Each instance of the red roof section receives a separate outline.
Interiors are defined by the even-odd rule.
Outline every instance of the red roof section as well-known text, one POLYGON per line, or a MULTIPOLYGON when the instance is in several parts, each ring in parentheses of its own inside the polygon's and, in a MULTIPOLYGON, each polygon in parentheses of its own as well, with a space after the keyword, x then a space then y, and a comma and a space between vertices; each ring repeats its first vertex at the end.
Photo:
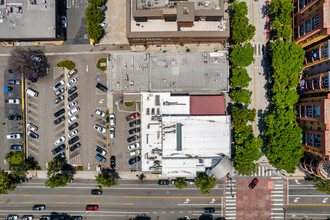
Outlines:
POLYGON ((190 96, 190 115, 225 115, 225 111, 224 96, 190 96))

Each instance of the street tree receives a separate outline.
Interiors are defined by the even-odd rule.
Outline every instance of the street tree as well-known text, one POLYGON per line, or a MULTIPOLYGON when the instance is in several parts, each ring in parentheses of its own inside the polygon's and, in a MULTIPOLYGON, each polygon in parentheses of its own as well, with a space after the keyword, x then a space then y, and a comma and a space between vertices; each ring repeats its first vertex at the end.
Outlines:
POLYGON ((288 40, 291 38, 292 34, 292 21, 291 14, 294 8, 294 7, 291 0, 272 0, 270 6, 270 14, 274 16, 274 20, 272 21, 271 26, 275 28, 277 33, 278 37, 283 39, 288 40))
POLYGON ((19 164, 14 164, 10 166, 10 170, 11 170, 13 174, 17 175, 19 177, 24 177, 28 170, 28 164, 24 161, 19 164))
POLYGON ((240 104, 243 104, 247 106, 251 103, 251 98, 252 92, 246 89, 238 89, 236 90, 232 90, 230 93, 231 98, 236 102, 240 104))
POLYGON ((33 81, 37 80, 39 77, 43 77, 47 75, 47 70, 48 66, 47 59, 43 52, 41 51, 27 50, 27 51, 20 47, 14 47, 11 52, 11 54, 8 60, 8 68, 15 76, 19 78, 23 76, 26 79, 33 81))
POLYGON ((204 172, 197 177, 197 178, 195 182, 196 187, 200 189, 203 194, 209 194, 211 190, 212 189, 214 188, 216 180, 214 177, 211 177, 207 176, 204 172))
POLYGON ((90 4, 93 4, 97 6, 102 6, 104 4, 104 0, 88 0, 89 5, 90 4))
POLYGON ((95 39, 93 40, 98 41, 100 38, 102 34, 102 28, 99 23, 88 22, 87 25, 87 32, 90 39, 95 39))
POLYGON ((330 194, 330 181, 327 181, 320 178, 316 176, 313 176, 313 180, 314 186, 318 191, 326 192, 324 193, 330 194))
POLYGON ((254 54, 254 49, 251 45, 251 43, 247 43, 243 46, 239 45, 234 46, 232 51, 231 51, 229 59, 232 64, 232 66, 237 67, 245 67, 249 66, 253 61, 254 63, 253 52, 254 54))
POLYGON ((230 79, 232 88, 240 87, 243 88, 248 87, 249 84, 252 79, 250 78, 246 69, 244 68, 232 68, 232 75, 230 79))
POLYGON ((175 187, 179 189, 182 189, 188 187, 188 184, 185 178, 177 178, 174 184, 175 187))
POLYGON ((244 132, 249 133, 253 133, 252 127, 251 125, 247 125, 248 122, 254 122, 256 114, 256 110, 254 109, 240 108, 236 106, 235 105, 232 111, 232 118, 233 124, 235 131, 235 133, 240 133, 244 132))
POLYGON ((97 5, 93 4, 90 4, 86 9, 85 15, 88 23, 95 25, 100 23, 104 18, 104 14, 101 9, 98 8, 97 5))
POLYGON ((101 173, 97 175, 96 178, 97 183, 106 187, 109 187, 117 185, 117 181, 115 177, 111 174, 107 173, 102 173, 101 175, 101 173))
POLYGON ((50 177, 55 175, 61 171, 65 165, 67 163, 63 160, 59 159, 55 159, 53 160, 48 163, 47 170, 47 176, 50 177))
POLYGON ((73 175, 69 173, 61 174, 62 173, 58 173, 56 174, 51 176, 45 183, 46 186, 52 188, 58 187, 62 187, 66 186, 68 182, 72 179, 73 175))
POLYGON ((17 177, 16 179, 15 175, 11 174, 8 173, 3 170, 1 170, 0 173, 0 194, 7 194, 7 191, 14 191, 16 187, 17 181, 17 177))

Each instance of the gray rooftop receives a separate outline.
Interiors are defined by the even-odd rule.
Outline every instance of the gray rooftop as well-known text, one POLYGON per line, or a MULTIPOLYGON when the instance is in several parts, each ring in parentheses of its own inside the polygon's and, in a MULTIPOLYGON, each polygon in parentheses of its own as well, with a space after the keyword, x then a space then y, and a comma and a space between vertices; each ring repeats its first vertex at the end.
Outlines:
POLYGON ((111 53, 109 67, 110 75, 109 80, 110 90, 114 92, 162 92, 187 93, 216 93, 228 91, 229 66, 228 59, 228 51, 222 51, 214 53, 158 53, 136 52, 117 52, 111 53))
POLYGON ((46 39, 56 39, 56 7, 55 0, 3 0, 0 6, 0 39, 12 40, 23 39, 29 40, 46 39))

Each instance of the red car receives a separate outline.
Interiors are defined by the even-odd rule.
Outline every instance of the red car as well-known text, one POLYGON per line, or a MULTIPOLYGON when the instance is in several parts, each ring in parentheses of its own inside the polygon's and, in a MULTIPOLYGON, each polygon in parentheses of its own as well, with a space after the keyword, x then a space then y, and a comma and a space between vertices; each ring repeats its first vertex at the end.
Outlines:
POLYGON ((130 115, 129 114, 126 118, 127 121, 129 121, 135 118, 137 118, 141 115, 137 112, 135 113, 134 113, 130 115))
POLYGON ((249 183, 249 187, 251 190, 252 188, 253 190, 259 181, 257 178, 254 178, 250 184, 249 183))
POLYGON ((97 211, 98 209, 98 205, 87 205, 86 207, 86 211, 97 211))

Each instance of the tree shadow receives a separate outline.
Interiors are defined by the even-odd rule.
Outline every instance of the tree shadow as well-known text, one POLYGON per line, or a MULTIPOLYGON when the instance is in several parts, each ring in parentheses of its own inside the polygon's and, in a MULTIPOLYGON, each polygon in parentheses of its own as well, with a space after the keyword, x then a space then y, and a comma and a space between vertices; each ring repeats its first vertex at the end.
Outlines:
POLYGON ((131 220, 151 220, 151 217, 150 217, 145 214, 142 214, 135 217, 131 218, 128 219, 131 220))
POLYGON ((265 136, 265 132, 266 126, 265 117, 268 113, 268 111, 267 110, 263 110, 259 109, 257 113, 258 118, 258 122, 257 124, 259 132, 259 136, 263 141, 263 145, 261 150, 266 156, 267 139, 266 134, 265 136))
POLYGON ((118 180, 119 179, 121 179, 118 173, 115 169, 103 168, 102 168, 101 172, 103 173, 110 174, 118 180))

